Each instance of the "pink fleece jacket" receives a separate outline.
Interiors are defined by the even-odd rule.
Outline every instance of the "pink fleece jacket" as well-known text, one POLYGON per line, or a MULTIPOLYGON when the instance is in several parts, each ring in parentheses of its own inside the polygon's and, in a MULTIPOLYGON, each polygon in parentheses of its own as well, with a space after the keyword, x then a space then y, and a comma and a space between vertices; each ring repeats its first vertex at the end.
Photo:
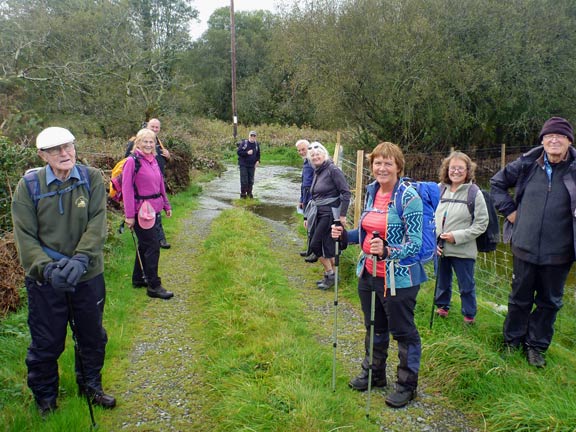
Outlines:
POLYGON ((171 209, 166 193, 164 179, 154 154, 146 155, 137 149, 134 153, 137 158, 139 158, 140 168, 135 176, 135 159, 129 156, 124 165, 122 175, 122 189, 124 206, 124 210, 126 218, 135 218, 141 205, 144 200, 136 198, 136 188, 139 196, 143 197, 152 195, 161 194, 156 198, 149 198, 148 200, 151 204, 157 213, 163 210, 167 211, 171 209))

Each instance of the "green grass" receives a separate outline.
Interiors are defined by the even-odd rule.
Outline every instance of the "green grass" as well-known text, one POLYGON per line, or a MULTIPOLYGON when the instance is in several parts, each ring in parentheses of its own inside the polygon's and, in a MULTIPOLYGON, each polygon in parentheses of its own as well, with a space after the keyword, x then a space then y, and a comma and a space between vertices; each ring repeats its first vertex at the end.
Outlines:
POLYGON ((429 327, 433 288, 433 282, 427 282, 420 294, 417 309, 417 322, 423 340, 422 377, 462 410, 487 425, 486 429, 490 431, 574 431, 576 423, 576 401, 573 396, 573 390, 576 383, 576 361, 571 353, 553 343, 546 355, 547 365, 543 370, 530 367, 521 351, 510 354, 504 352, 502 333, 503 318, 480 303, 476 326, 469 327, 462 323, 459 297, 454 297, 450 316, 446 319, 435 318, 432 331, 429 327))
MULTIPOLYGON (((343 427, 365 431, 378 430, 377 426, 366 420, 362 409, 358 406, 359 396, 353 392, 332 392, 330 387, 331 375, 331 351, 314 341, 312 327, 305 317, 304 307, 288 284, 282 264, 271 251, 264 223, 245 210, 234 209, 224 212, 213 224, 212 233, 205 243, 205 252, 197 263, 201 268, 197 288, 202 291, 200 307, 206 319, 200 323, 193 323, 190 330, 204 346, 199 350, 205 354, 202 363, 206 379, 214 390, 210 393, 203 430, 218 431, 244 430, 273 431, 281 425, 283 431, 323 431, 343 427), (221 252, 229 247, 231 237, 234 239, 234 260, 221 252)), ((345 387, 345 377, 340 377, 338 387, 345 387)))

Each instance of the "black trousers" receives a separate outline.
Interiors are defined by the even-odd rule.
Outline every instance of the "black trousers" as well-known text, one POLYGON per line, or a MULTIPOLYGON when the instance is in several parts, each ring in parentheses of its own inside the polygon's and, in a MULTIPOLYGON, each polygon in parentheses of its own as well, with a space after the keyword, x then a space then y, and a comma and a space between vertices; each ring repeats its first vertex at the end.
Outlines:
POLYGON ((370 325, 372 288, 376 291, 373 353, 374 372, 377 376, 385 374, 386 364, 391 334, 397 342, 399 363, 397 370, 397 383, 407 389, 413 390, 417 388, 421 354, 421 340, 414 321, 414 312, 416 304, 416 299, 420 286, 416 285, 408 288, 396 288, 396 296, 391 296, 389 290, 384 298, 384 280, 381 276, 375 278, 366 271, 364 271, 358 282, 358 290, 366 329, 365 342, 365 357, 362 363, 362 367, 367 369, 369 365, 370 325))
POLYGON ((166 237, 163 228, 162 222, 161 213, 157 213, 156 218, 155 227, 157 231, 158 235, 158 238, 160 242, 164 240, 165 241, 166 241, 166 237))
POLYGON ((255 170, 255 166, 247 166, 239 165, 240 173, 241 195, 252 194, 252 190, 254 183, 255 170))
POLYGON ((335 242, 331 235, 331 226, 334 222, 334 218, 332 212, 332 208, 328 206, 320 206, 317 210, 317 215, 315 223, 310 235, 309 244, 309 251, 314 252, 317 256, 327 258, 335 258, 335 242))
MULTIPOLYGON (((142 268, 139 261, 138 255, 136 254, 132 277, 133 284, 143 283, 145 274, 149 287, 156 288, 161 285, 161 280, 158 274, 160 251, 160 243, 156 226, 149 229, 141 229, 137 219, 134 228, 138 241, 138 248, 142 262, 142 268)), ((155 215, 158 219, 159 214, 155 215)))
POLYGON ((562 298, 567 277, 572 266, 572 262, 561 265, 537 265, 522 260, 513 256, 513 270, 512 289, 508 302, 508 312, 505 320, 503 333, 505 343, 512 346, 518 346, 525 344, 544 352, 551 343, 554 331, 554 325, 557 314, 563 305, 562 298))
MULTIPOLYGON (((64 349, 70 311, 65 294, 54 290, 50 284, 45 283, 40 285, 34 280, 27 278, 26 283, 28 299, 28 321, 31 337, 31 343, 28 349, 26 360, 28 371, 28 385, 37 400, 46 399, 55 400, 58 394, 59 377, 57 361, 64 349)), ((101 370, 104 363, 107 335, 102 323, 105 300, 105 278, 101 274, 90 280, 79 283, 76 287, 75 292, 70 294, 77 332, 76 336, 82 355, 85 377, 81 373, 78 358, 76 358, 76 376, 78 384, 101 390, 101 370)))

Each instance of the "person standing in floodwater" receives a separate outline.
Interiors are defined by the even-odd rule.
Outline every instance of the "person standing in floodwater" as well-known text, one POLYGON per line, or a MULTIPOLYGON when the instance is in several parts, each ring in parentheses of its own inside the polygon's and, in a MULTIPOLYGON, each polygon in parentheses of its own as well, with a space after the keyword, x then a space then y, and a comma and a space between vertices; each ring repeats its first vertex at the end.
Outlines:
POLYGON ((237 153, 240 172, 241 193, 240 196, 242 199, 253 198, 253 187, 254 183, 255 169, 260 163, 260 146, 256 139, 257 134, 256 131, 250 131, 249 138, 241 141, 238 145, 237 153))

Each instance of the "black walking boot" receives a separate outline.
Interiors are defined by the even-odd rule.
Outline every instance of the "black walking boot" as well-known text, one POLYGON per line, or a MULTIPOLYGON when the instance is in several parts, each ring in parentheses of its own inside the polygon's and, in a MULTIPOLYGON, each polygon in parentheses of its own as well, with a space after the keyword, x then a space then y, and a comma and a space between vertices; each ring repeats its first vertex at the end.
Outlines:
POLYGON ((405 406, 412 400, 416 397, 416 389, 411 389, 397 383, 395 391, 386 397, 385 402, 387 405, 393 408, 400 408, 405 406))
POLYGON ((528 363, 532 366, 539 368, 543 368, 546 364, 546 362, 542 352, 533 347, 527 346, 526 349, 526 356, 528 363))
POLYGON ((161 286, 159 286, 155 288, 148 288, 147 293, 148 296, 152 298, 169 299, 173 297, 174 295, 172 292, 168 291, 160 285, 161 286))
POLYGON ((335 282, 335 273, 331 273, 333 274, 325 275, 323 280, 319 283, 317 285, 318 288, 322 290, 326 290, 334 286, 335 282))
POLYGON ((51 398, 47 399, 36 399, 36 403, 39 413, 40 414, 42 418, 47 418, 46 417, 57 409, 56 398, 51 398))
POLYGON ((312 252, 304 258, 305 261, 309 263, 314 263, 318 261, 319 257, 313 252, 312 252))
MULTIPOLYGON (((366 369, 362 369, 361 373, 348 382, 349 388, 359 391, 366 391, 368 388, 368 383, 369 371, 366 369)), ((372 379, 372 387, 385 387, 387 384, 386 375, 378 372, 373 374, 372 379)))
POLYGON ((116 399, 112 396, 105 393, 101 388, 97 389, 85 387, 79 387, 79 396, 89 397, 93 405, 101 406, 106 409, 113 409, 116 405, 116 399))

